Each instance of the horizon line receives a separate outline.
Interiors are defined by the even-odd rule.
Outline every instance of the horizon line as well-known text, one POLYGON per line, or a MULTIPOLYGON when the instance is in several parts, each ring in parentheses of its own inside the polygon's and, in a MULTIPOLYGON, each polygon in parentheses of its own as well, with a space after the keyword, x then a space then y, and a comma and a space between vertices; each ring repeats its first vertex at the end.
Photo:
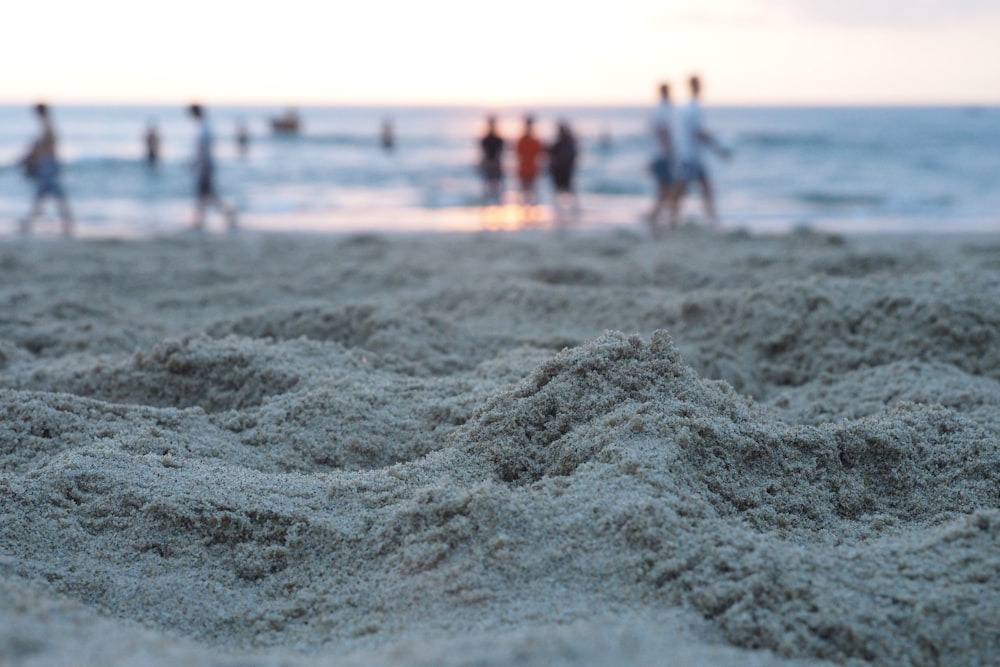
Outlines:
MULTIPOLYGON (((42 102, 55 106, 183 107, 195 102, 211 107, 273 107, 277 109, 296 108, 445 108, 468 109, 553 108, 579 107, 596 108, 646 107, 655 104, 655 99, 602 101, 584 100, 550 101, 523 100, 485 102, 477 101, 384 101, 364 100, 358 101, 332 100, 287 101, 238 99, 214 101, 203 97, 177 98, 173 99, 77 98, 60 99, 52 96, 40 96, 31 98, 15 98, 0 97, 0 106, 30 106, 42 102)), ((723 108, 773 108, 778 107, 801 108, 902 107, 938 107, 951 108, 1000 107, 1000 100, 747 100, 713 100, 709 98, 702 101, 708 106, 723 108)), ((684 103, 686 96, 674 103, 684 103)))

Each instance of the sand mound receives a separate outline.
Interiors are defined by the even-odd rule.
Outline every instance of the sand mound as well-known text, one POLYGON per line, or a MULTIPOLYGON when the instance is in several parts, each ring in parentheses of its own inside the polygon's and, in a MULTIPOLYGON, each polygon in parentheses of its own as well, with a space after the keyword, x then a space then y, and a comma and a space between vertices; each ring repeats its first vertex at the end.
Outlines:
POLYGON ((792 423, 818 425, 843 419, 855 419, 876 414, 887 407, 894 407, 904 403, 939 404, 954 410, 992 432, 994 436, 1000 434, 1000 413, 995 409, 1000 403, 1000 381, 966 372, 949 364, 908 361, 899 361, 836 375, 828 375, 795 388, 781 391, 767 404, 778 410, 784 420, 792 423))
POLYGON ((864 246, 811 233, 766 239, 683 230, 660 245, 627 235, 597 237, 269 239, 32 247, 50 261, 0 261, 33 287, 1 287, 0 358, 0 663, 88 665, 557 664, 823 665, 988 664, 1000 651, 1000 369, 995 245, 864 246), (82 276, 87 290, 116 281, 129 287, 103 293, 102 307, 55 320, 55 292, 82 276), (48 330, 53 342, 35 349, 27 343, 48 330))
POLYGON ((681 360, 669 337, 660 332, 646 345, 639 338, 611 335, 554 357, 509 393, 493 399, 459 436, 472 442, 471 451, 489 460, 500 480, 521 485, 552 476, 570 475, 587 462, 611 463, 627 456, 630 466, 690 496, 708 499, 720 515, 738 514, 761 530, 803 527, 842 534, 845 520, 918 521, 1000 504, 1000 472, 991 469, 1000 459, 1000 449, 991 435, 947 409, 908 404, 871 419, 812 428, 794 427, 768 420, 725 384, 700 380, 681 360))
POLYGON ((727 379, 737 389, 765 399, 773 386, 796 386, 824 376, 837 376, 855 369, 906 360, 945 362, 973 374, 1000 379, 1000 286, 996 273, 969 273, 931 274, 908 279, 904 294, 892 281, 818 278, 759 288, 690 296, 673 306, 646 314, 647 326, 663 326, 689 342, 691 362, 705 375, 727 379))
POLYGON ((257 406, 269 396, 284 393, 296 385, 298 378, 284 370, 280 352, 252 342, 233 338, 218 342, 207 339, 191 339, 165 342, 155 346, 147 353, 139 352, 126 364, 109 363, 105 360, 78 360, 72 369, 56 363, 43 370, 36 370, 16 387, 70 393, 109 402, 164 407, 199 407, 209 413, 257 406))
POLYGON ((364 350, 373 366, 411 375, 444 375, 471 368, 494 353, 499 346, 497 341, 481 336, 476 339, 461 328, 440 317, 424 315, 412 308, 387 307, 359 303, 337 308, 322 306, 311 308, 278 309, 244 317, 235 322, 220 323, 209 328, 209 333, 216 336, 231 334, 248 337, 287 340, 304 337, 314 340, 335 342, 349 349, 364 350))

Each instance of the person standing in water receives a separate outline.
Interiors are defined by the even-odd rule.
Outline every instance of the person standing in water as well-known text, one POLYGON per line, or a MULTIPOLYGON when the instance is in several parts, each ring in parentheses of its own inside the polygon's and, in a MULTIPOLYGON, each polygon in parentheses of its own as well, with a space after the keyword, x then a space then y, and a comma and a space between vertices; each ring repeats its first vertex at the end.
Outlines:
POLYGON ((502 204, 503 175, 504 177, 502 160, 504 145, 504 141, 499 135, 497 128, 497 120, 495 116, 488 116, 487 121, 487 132, 480 140, 481 157, 480 166, 481 174, 484 180, 484 205, 498 205, 502 204))
POLYGON ((241 119, 237 127, 236 138, 237 149, 241 159, 245 160, 248 154, 250 142, 250 134, 249 129, 245 120, 241 119))
POLYGON ((573 182, 578 152, 577 141, 567 121, 559 121, 556 139, 548 149, 548 166, 555 193, 554 205, 557 223, 562 224, 576 217, 579 210, 579 204, 573 182), (569 215, 566 214, 565 200, 569 200, 569 215))
POLYGON ((671 216, 671 225, 676 224, 683 198, 690 183, 698 183, 702 195, 707 219, 711 225, 718 226, 718 219, 714 199, 714 193, 706 161, 706 149, 710 149, 721 157, 728 159, 730 152, 720 144, 712 133, 707 129, 701 105, 701 83, 699 77, 694 75, 689 78, 690 99, 687 105, 680 110, 676 125, 677 151, 680 167, 680 180, 673 201, 671 216))
POLYGON ((392 119, 387 117, 383 121, 380 134, 380 142, 383 152, 390 153, 394 150, 396 142, 393 122, 392 119))
POLYGON ((191 104, 188 108, 190 116, 200 125, 195 147, 195 159, 194 163, 196 194, 196 209, 192 228, 197 231, 203 230, 206 210, 209 205, 213 205, 226 217, 228 229, 232 230, 236 228, 237 218, 235 209, 224 202, 218 195, 215 184, 215 168, 213 154, 214 136, 203 107, 199 104, 191 104))
POLYGON ((144 138, 147 166, 152 171, 156 171, 159 165, 160 157, 160 148, 161 142, 155 121, 151 120, 148 125, 144 138))
POLYGON ((524 130, 515 147, 518 161, 518 174, 521 190, 521 203, 524 208, 533 207, 537 202, 536 184, 541 162, 545 154, 545 149, 534 133, 534 119, 531 115, 527 115, 524 120, 524 130))
POLYGON ((66 195, 60 179, 60 166, 57 155, 57 136, 53 126, 47 104, 39 103, 33 109, 42 127, 39 136, 31 146, 27 154, 22 160, 25 172, 35 183, 35 192, 32 207, 28 215, 20 224, 20 233, 29 233, 35 219, 40 215, 43 202, 46 197, 56 198, 62 223, 62 233, 67 236, 71 235, 73 230, 73 220, 66 195))

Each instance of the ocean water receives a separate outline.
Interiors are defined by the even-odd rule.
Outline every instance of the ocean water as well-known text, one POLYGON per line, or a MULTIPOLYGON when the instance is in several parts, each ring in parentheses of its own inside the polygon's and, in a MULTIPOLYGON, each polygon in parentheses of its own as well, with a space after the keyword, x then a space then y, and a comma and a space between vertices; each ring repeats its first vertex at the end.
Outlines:
MULTIPOLYGON (((511 141, 519 135, 523 113, 534 113, 542 140, 551 140, 557 119, 567 118, 580 138, 581 156, 577 179, 580 201, 579 227, 639 226, 651 203, 649 109, 641 107, 534 108, 530 109, 300 107, 303 129, 299 137, 274 136, 268 118, 283 111, 277 107, 218 107, 208 110, 215 131, 221 195, 239 207, 243 226, 256 229, 310 231, 471 230, 552 224, 552 191, 543 179, 540 206, 527 214, 517 204, 511 154, 506 207, 486 210, 479 206, 483 190, 476 170, 478 140, 488 111, 501 117, 501 133, 511 141), (397 141, 394 151, 381 150, 378 131, 386 118, 393 122, 397 141), (245 121, 251 132, 250 150, 244 159, 237 150, 235 136, 238 124, 245 121)), ((732 159, 710 163, 723 226, 768 233, 804 226, 833 231, 979 231, 1000 229, 1000 107, 901 108, 755 108, 712 107, 706 106, 708 124, 733 151, 732 159)), ((196 129, 181 107, 103 106, 58 106, 53 109, 67 189, 80 235, 129 237, 183 230, 192 217, 193 181, 190 167, 196 129), (163 141, 161 168, 153 173, 144 164, 143 132, 154 118, 163 141)), ((38 129, 28 106, 0 106, 0 235, 12 235, 29 206, 32 187, 15 164, 38 129)), ((684 203, 684 218, 701 219, 701 202, 695 192, 684 203)), ((37 227, 41 234, 59 229, 51 204, 37 227)), ((223 227, 220 219, 209 217, 209 229, 223 227)))

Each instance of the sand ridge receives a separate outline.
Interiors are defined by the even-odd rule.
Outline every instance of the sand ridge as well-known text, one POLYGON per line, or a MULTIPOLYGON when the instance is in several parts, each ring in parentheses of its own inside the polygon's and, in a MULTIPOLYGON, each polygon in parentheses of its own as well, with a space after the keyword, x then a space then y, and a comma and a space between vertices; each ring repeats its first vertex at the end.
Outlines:
POLYGON ((300 238, 281 236, 73 243, 30 241, 0 246, 0 569, 6 634, 0 635, 0 655, 23 665, 52 664, 73 655, 81 664, 161 665, 180 658, 202 664, 654 664, 668 654, 679 664, 985 664, 1000 651, 1000 355, 1000 241, 989 237, 848 239, 807 232, 767 238, 684 229, 655 244, 632 233, 300 238), (92 631, 109 637, 110 646, 89 640, 92 631))

